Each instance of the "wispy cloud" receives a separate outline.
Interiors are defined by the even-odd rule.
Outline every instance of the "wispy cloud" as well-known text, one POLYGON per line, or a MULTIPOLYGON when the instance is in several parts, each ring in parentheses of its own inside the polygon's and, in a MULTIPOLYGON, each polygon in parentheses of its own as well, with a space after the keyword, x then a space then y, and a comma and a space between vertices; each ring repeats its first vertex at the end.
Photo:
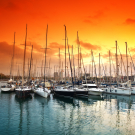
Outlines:
MULTIPOLYGON (((101 50, 101 46, 99 45, 92 45, 91 43, 87 43, 82 41, 79 41, 79 42, 82 48, 83 47, 85 49, 87 49, 92 50, 90 49, 95 50, 101 50)), ((77 41, 76 42, 77 44, 77 41)))
POLYGON ((100 10, 98 11, 93 15, 90 15, 85 18, 84 21, 86 23, 95 24, 94 21, 98 20, 104 16, 104 12, 100 10))
POLYGON ((135 24, 135 19, 127 18, 124 23, 124 24, 129 25, 135 24))

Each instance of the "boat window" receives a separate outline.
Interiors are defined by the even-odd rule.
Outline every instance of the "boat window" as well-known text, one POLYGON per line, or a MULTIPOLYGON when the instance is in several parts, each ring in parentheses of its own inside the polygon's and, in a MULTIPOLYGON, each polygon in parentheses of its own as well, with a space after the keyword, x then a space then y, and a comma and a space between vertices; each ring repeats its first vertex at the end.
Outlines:
POLYGON ((84 86, 84 88, 97 88, 97 86, 84 86))
POLYGON ((117 90, 114 91, 117 92, 117 90))

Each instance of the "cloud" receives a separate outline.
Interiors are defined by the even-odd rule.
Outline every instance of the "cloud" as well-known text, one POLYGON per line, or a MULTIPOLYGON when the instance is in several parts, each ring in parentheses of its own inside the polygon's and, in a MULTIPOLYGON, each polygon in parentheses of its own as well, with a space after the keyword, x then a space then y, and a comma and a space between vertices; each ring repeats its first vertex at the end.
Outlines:
POLYGON ((135 24, 135 19, 127 18, 124 23, 124 24, 129 25, 135 24))
POLYGON ((65 45, 60 44, 56 42, 53 42, 48 45, 49 48, 57 49, 61 48, 59 49, 64 49, 65 47, 65 45))
POLYGON ((135 52, 135 48, 131 48, 130 51, 131 52, 135 52))
POLYGON ((11 0, 7 0, 5 1, 1 0, 0 3, 0 9, 2 9, 10 11, 14 11, 19 9, 19 7, 15 4, 16 3, 11 0))
MULTIPOLYGON (((95 50, 101 50, 101 46, 99 45, 93 45, 89 43, 86 43, 82 41, 79 41, 79 42, 81 46, 82 47, 86 49, 92 50, 90 49, 95 50)), ((77 44, 77 39, 76 42, 77 44)))
POLYGON ((95 15, 91 15, 87 16, 87 18, 82 22, 93 24, 95 24, 94 21, 99 20, 102 16, 103 18, 104 14, 103 11, 100 10, 96 12, 95 15))

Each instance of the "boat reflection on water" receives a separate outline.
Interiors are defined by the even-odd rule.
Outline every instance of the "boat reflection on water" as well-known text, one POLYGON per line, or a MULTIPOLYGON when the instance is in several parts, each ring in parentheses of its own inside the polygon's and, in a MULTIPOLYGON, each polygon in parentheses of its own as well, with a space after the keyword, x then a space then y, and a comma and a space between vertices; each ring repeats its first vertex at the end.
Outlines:
POLYGON ((42 104, 43 105, 44 103, 44 105, 48 103, 50 99, 50 95, 48 98, 44 98, 36 94, 34 94, 34 100, 36 100, 42 104))
POLYGON ((32 99, 34 97, 30 94, 27 98, 18 98, 16 94, 15 97, 15 101, 20 102, 18 103, 26 102, 32 99))
POLYGON ((104 97, 102 96, 90 95, 88 97, 88 101, 92 101, 91 100, 95 101, 100 100, 104 100, 104 97))
POLYGON ((135 95, 128 96, 118 95, 106 94, 102 95, 104 96, 104 100, 107 102, 108 100, 111 104, 111 102, 114 102, 116 106, 117 106, 119 110, 126 110, 124 109, 128 110, 132 108, 133 105, 134 107, 135 101, 135 95))
POLYGON ((63 102, 68 104, 74 104, 74 98, 64 97, 63 96, 56 96, 56 95, 53 95, 54 100, 57 100, 57 102, 59 102, 60 103, 61 102, 61 103, 63 102), (63 101, 61 102, 61 101, 63 101))

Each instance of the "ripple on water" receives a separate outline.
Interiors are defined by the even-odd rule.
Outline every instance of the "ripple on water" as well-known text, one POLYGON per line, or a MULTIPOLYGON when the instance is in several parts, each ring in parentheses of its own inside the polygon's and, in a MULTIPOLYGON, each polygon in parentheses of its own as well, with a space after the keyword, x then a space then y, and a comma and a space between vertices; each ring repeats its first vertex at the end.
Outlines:
POLYGON ((11 93, 7 94, 0 93, 0 134, 3 135, 7 134, 12 135, 16 135, 20 134, 21 135, 26 134, 31 135, 35 134, 39 135, 46 134, 51 134, 49 135, 56 134, 60 135, 67 134, 73 134, 77 135, 86 134, 134 134, 135 130, 134 126, 135 124, 135 96, 129 97, 113 95, 105 95, 103 99, 96 97, 91 96, 87 98, 80 98, 68 99, 51 96, 50 98, 46 99, 36 95, 32 94, 32 98, 24 100, 19 100, 15 98, 15 93, 11 93))

